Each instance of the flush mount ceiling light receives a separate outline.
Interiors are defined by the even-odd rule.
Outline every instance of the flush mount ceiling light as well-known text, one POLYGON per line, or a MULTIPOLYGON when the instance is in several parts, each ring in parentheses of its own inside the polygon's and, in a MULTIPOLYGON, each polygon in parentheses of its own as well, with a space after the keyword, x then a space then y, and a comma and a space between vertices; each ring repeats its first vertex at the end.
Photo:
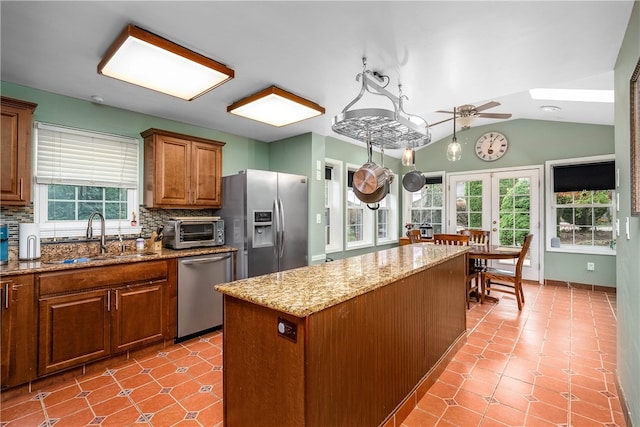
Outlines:
POLYGON ((563 101, 592 102, 599 102, 614 103, 614 90, 597 90, 575 89, 561 89, 539 88, 529 90, 532 99, 542 100, 563 101))
POLYGON ((275 86, 272 86, 240 100, 227 107, 227 112, 274 126, 280 127, 311 118, 325 113, 324 107, 301 97, 281 89, 275 86))
POLYGON ((191 100, 209 91, 234 77, 234 71, 224 65, 154 34, 132 25, 128 25, 110 47, 102 60, 98 65, 98 73, 163 93, 187 100, 191 100))

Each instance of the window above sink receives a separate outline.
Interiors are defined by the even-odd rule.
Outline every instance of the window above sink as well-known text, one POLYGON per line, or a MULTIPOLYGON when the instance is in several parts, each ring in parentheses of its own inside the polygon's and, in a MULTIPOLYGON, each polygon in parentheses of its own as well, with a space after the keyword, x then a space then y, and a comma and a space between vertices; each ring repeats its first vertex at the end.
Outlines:
POLYGON ((102 213, 106 220, 105 235, 124 235, 139 234, 141 230, 137 223, 132 223, 133 217, 138 218, 139 139, 40 123, 36 124, 35 135, 36 142, 34 200, 34 221, 40 225, 41 236, 45 238, 72 237, 85 236, 89 214, 96 211, 102 213))

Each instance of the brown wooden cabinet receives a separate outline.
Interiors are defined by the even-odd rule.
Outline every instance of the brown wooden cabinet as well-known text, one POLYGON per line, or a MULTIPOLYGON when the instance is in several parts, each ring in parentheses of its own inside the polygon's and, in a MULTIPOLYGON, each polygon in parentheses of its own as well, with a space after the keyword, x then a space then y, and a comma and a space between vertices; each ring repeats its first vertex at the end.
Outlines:
POLYGON ((175 309, 170 305, 175 303, 176 285, 176 260, 163 260, 49 273, 39 274, 39 323, 38 346, 39 350, 38 375, 44 375, 137 348, 151 343, 175 338, 175 309))
POLYGON ((163 333, 166 322, 163 306, 164 300, 164 290, 167 285, 166 279, 150 283, 114 289, 114 296, 115 306, 112 312, 112 352, 117 353, 163 339, 163 333))
POLYGON ((155 129, 149 129, 141 133, 144 139, 144 205, 149 207, 186 208, 218 208, 222 206, 221 180, 222 166, 222 142, 155 129))
POLYGON ((33 275, 5 276, 0 281, 1 326, 0 359, 0 369, 1 387, 4 388, 24 383, 30 381, 35 375, 35 362, 36 358, 35 335, 34 284, 33 275))
POLYGON ((8 98, 3 96, 0 100, 1 123, 0 150, 2 154, 0 162, 0 201, 4 205, 28 205, 31 201, 31 173, 31 136, 32 116, 37 104, 8 98))

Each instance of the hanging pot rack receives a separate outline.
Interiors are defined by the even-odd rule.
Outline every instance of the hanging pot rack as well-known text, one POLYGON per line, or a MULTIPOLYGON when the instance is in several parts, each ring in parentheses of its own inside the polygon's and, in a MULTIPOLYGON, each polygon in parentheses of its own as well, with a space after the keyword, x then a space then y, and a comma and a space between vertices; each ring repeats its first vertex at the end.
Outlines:
POLYGON ((399 96, 395 96, 377 83, 389 78, 366 69, 366 58, 363 58, 363 71, 356 76, 356 80, 362 82, 359 94, 338 114, 332 119, 332 128, 334 132, 365 143, 369 141, 373 145, 383 149, 395 149, 425 146, 431 142, 431 135, 428 123, 422 117, 407 113, 403 107, 403 100, 408 98, 402 94, 401 85, 399 85, 399 96), (349 109, 361 99, 365 91, 371 94, 385 97, 393 104, 393 110, 378 108, 349 109))

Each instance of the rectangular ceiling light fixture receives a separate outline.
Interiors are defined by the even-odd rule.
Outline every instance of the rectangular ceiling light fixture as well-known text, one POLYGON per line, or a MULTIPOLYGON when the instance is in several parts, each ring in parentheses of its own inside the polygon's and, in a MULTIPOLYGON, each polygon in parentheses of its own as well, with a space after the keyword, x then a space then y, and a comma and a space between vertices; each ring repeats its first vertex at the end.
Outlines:
POLYGON ((597 90, 575 89, 561 89, 539 88, 529 90, 532 99, 543 100, 566 101, 589 102, 593 102, 614 103, 614 90, 597 90))
POLYGON ((298 96, 283 90, 275 86, 272 86, 238 101, 227 107, 227 112, 265 123, 274 126, 280 127, 311 118, 325 113, 324 107, 298 96))
POLYGON ((220 85, 234 77, 234 71, 222 64, 133 25, 128 25, 110 47, 102 60, 98 65, 98 73, 190 101, 220 85))

